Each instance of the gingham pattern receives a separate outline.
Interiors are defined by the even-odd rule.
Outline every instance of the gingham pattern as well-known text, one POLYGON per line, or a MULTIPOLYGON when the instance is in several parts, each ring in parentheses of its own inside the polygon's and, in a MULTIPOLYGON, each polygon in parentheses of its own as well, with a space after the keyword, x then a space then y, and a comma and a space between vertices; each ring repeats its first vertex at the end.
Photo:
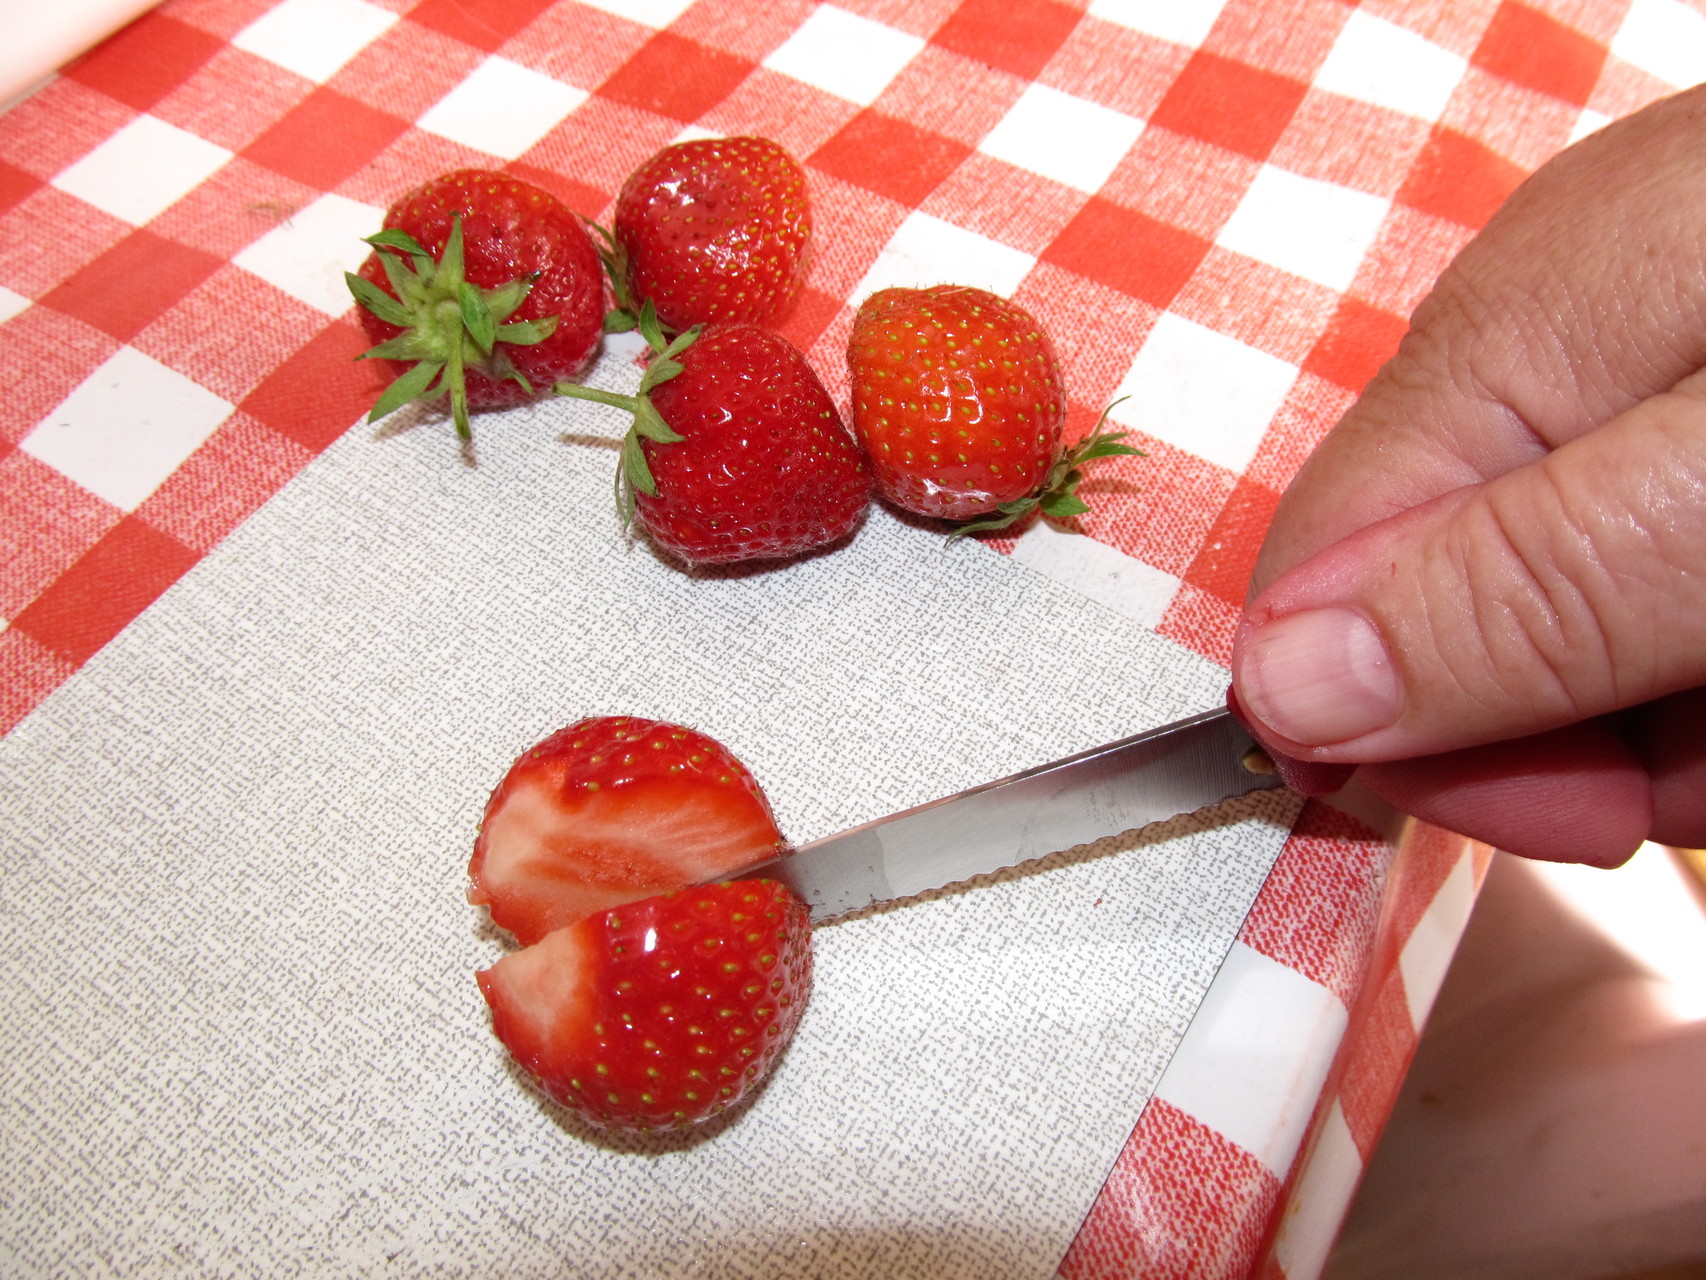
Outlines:
MULTIPOLYGON (((1523 176, 1570 140, 1706 71, 1702 0, 1368 0, 763 0, 170 0, 0 118, 0 318, 16 379, 0 406, 0 720, 9 729, 359 416, 378 388, 339 281, 391 198, 429 173, 466 164, 506 167, 602 217, 628 170, 684 133, 762 133, 806 162, 815 196, 819 244, 804 297, 784 327, 841 396, 853 303, 878 284, 927 274, 1009 292, 1043 319, 1063 351, 1077 432, 1111 399, 1148 457, 1112 461, 1086 489, 1095 506, 1072 545, 1044 527, 1002 547, 1222 662, 1256 547, 1285 482, 1387 354, 1434 276, 1523 176)), ((1312 1275, 1389 1104, 1481 866, 1451 840, 1404 853, 1327 806, 1311 805, 1245 931, 1232 976, 1284 988, 1311 1029, 1292 1044, 1267 1114, 1223 1114, 1181 1068, 1149 1107, 1062 1273, 1067 1277, 1312 1275)))

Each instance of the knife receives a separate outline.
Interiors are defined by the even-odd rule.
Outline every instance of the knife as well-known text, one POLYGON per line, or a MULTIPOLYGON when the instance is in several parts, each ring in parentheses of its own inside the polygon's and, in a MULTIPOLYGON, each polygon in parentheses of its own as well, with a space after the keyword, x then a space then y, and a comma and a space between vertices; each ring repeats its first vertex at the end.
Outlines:
POLYGON ((1020 864, 1100 838, 1120 834, 1255 791, 1283 786, 1274 763, 1230 712, 1220 708, 1067 757, 813 841, 734 875, 741 877, 764 876, 784 880, 809 907, 814 925, 890 900, 907 897, 1020 864))

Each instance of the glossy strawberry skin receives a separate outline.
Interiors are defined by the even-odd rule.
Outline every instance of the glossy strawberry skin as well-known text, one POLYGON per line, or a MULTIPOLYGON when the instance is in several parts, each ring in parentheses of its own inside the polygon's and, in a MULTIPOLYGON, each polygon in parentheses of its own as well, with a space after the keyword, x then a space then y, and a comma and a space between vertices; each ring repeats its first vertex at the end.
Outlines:
MULTIPOLYGON (((529 294, 509 319, 516 322, 558 316, 556 331, 536 345, 498 344, 499 367, 487 372, 471 365, 464 374, 470 408, 501 408, 523 403, 584 369, 597 351, 603 324, 603 274, 596 248, 585 227, 571 210, 542 189, 500 172, 481 170, 459 170, 435 178, 399 198, 386 213, 384 228, 404 230, 436 257, 441 256, 456 215, 463 219, 465 279, 479 288, 490 289, 538 272, 529 294), (532 394, 500 373, 506 366, 522 374, 532 384, 532 394)), ((375 345, 397 336, 402 330, 365 310, 359 316, 375 345)), ((357 274, 394 297, 376 251, 363 262, 357 274)), ((408 366, 389 361, 398 375, 408 366)))
POLYGON ((626 285, 635 309, 648 297, 665 327, 679 331, 696 324, 743 321, 767 325, 781 316, 799 293, 811 231, 810 201, 804 170, 781 146, 763 137, 698 139, 665 147, 632 172, 618 196, 613 231, 626 256, 626 285))
POLYGON ((494 1032, 548 1095, 596 1126, 627 1131, 688 1127, 733 1107, 768 1075, 794 1032, 809 996, 812 967, 808 910, 782 883, 768 880, 738 880, 661 895, 585 918, 478 974, 478 982, 492 1011, 494 1032))
POLYGON ((869 504, 870 480, 865 464, 826 390, 803 356, 781 336, 752 324, 710 326, 678 356, 682 371, 651 389, 650 399, 666 423, 685 439, 672 443, 645 442, 643 446, 657 494, 636 494, 636 516, 659 545, 693 565, 791 557, 834 542, 854 531, 869 504))
POLYGON ((489 799, 469 866, 469 901, 489 907, 493 921, 526 945, 593 912, 751 867, 782 850, 783 841, 765 797, 746 767, 717 741, 684 726, 633 717, 596 717, 576 722, 544 739, 516 760, 489 799))
POLYGON ((1065 388, 1053 344, 1028 312, 991 292, 962 286, 943 285, 925 289, 884 289, 868 297, 857 312, 848 352, 855 432, 867 453, 878 494, 894 504, 919 515, 956 520, 978 517, 1031 494, 1047 477, 1058 455, 1066 407, 1065 388))

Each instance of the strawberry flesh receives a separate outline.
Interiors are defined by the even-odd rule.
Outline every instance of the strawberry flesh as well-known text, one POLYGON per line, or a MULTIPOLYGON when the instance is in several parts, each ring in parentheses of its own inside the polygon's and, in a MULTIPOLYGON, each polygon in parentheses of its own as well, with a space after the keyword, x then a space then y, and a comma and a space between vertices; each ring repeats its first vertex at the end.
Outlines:
POLYGON ((601 1128, 638 1131, 699 1124, 738 1103, 767 1076, 794 1032, 810 992, 811 968, 809 912, 782 883, 768 880, 740 880, 670 893, 586 917, 476 975, 492 1013, 494 1031, 547 1095, 601 1128))
POLYGON ((780 851, 784 844, 766 800, 748 770, 718 742, 683 726, 628 717, 602 717, 577 722, 543 740, 516 760, 488 802, 470 864, 470 901, 488 906, 494 921, 528 945, 588 914, 753 866, 780 851))

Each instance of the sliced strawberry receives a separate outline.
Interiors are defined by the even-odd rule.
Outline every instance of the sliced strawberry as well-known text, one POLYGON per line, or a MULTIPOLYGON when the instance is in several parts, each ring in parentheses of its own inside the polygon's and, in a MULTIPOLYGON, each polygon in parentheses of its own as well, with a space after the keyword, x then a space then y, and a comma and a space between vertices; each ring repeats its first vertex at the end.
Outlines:
POLYGON ((736 1104, 766 1077, 795 1030, 809 994, 812 968, 808 910, 783 884, 771 880, 741 880, 670 893, 587 917, 477 974, 499 1038, 548 1095, 598 1126, 637 1131, 697 1124, 736 1104))
POLYGON ((748 868, 780 851, 784 843, 764 796, 747 769, 718 742, 683 726, 629 717, 600 717, 577 722, 543 740, 515 762, 488 802, 470 864, 470 901, 489 906, 493 920, 528 945, 590 913, 748 868))

